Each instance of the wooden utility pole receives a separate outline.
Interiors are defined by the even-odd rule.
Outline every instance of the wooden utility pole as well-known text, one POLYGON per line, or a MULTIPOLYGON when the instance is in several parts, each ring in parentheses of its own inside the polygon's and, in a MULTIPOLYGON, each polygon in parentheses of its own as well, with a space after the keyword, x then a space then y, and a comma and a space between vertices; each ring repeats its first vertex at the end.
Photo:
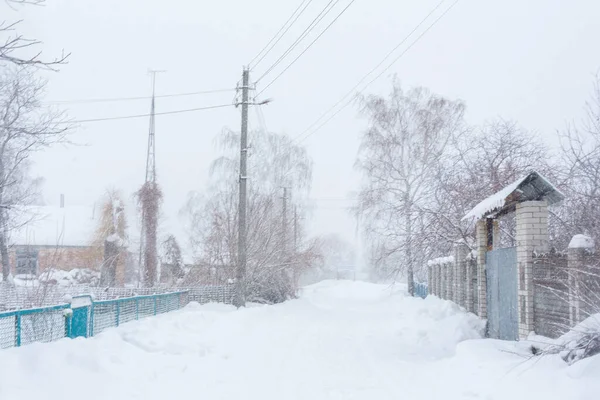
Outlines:
POLYGON ((246 274, 247 252, 247 229, 246 225, 247 197, 247 153, 248 147, 247 143, 248 127, 249 86, 249 70, 246 66, 243 70, 242 83, 242 97, 241 104, 242 108, 241 127, 240 154, 239 198, 239 208, 238 212, 239 216, 238 247, 238 263, 236 273, 236 282, 234 304, 237 307, 244 307, 246 302, 246 274))

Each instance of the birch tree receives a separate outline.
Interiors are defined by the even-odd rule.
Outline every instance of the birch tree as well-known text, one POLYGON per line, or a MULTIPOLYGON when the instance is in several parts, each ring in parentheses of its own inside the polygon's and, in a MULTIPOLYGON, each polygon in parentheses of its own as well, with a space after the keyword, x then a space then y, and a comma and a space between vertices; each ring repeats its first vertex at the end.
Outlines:
POLYGON ((565 246, 573 235, 581 233, 587 234, 596 240, 600 240, 600 75, 597 75, 593 84, 592 94, 586 103, 585 108, 586 113, 582 121, 577 124, 569 124, 561 134, 561 150, 563 166, 561 177, 561 189, 566 193, 566 199, 559 215, 559 228, 566 233, 563 241, 565 246))
POLYGON ((393 271, 406 275, 410 294, 413 292, 414 269, 423 255, 415 252, 424 226, 426 214, 422 211, 430 204, 435 173, 455 136, 460 133, 464 111, 464 103, 446 99, 420 87, 404 91, 398 83, 394 82, 388 98, 374 95, 360 98, 362 113, 368 118, 369 124, 363 136, 357 165, 364 175, 363 185, 359 195, 359 208, 365 217, 368 232, 379 245, 377 262, 381 263, 393 257, 398 262, 393 271))
MULTIPOLYGON (((293 144, 287 136, 261 132, 252 132, 249 159, 249 185, 247 206, 248 248, 246 294, 249 300, 269 303, 280 302, 294 296, 297 286, 298 271, 308 266, 316 255, 315 243, 303 240, 303 226, 298 227, 298 247, 286 247, 282 240, 286 237, 291 237, 292 221, 290 213, 287 226, 283 224, 282 187, 288 187, 291 194, 288 210, 295 204, 300 215, 304 214, 303 201, 310 188, 312 164, 303 148, 293 144)), ((234 278, 233 272, 237 263, 238 217, 238 178, 239 134, 225 130, 218 141, 224 154, 212 163, 212 183, 209 190, 204 195, 192 194, 183 212, 188 216, 190 239, 199 266, 226 281, 234 278)))

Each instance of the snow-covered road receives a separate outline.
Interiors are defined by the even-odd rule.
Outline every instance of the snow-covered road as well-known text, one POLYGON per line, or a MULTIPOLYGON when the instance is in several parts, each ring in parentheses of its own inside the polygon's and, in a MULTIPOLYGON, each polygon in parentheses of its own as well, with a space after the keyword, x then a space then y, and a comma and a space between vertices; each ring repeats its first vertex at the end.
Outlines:
POLYGON ((107 331, 92 339, 63 340, 49 344, 36 344, 0 352, 0 400, 84 400, 249 399, 306 399, 363 399, 374 400, 393 399, 578 400, 600 399, 600 356, 569 366, 556 356, 527 361, 527 343, 513 343, 480 339, 481 321, 464 313, 450 303, 433 298, 424 300, 406 297, 386 286, 357 282, 329 282, 307 287, 300 299, 275 306, 257 306, 238 311, 229 306, 192 304, 183 310, 132 323, 107 331))

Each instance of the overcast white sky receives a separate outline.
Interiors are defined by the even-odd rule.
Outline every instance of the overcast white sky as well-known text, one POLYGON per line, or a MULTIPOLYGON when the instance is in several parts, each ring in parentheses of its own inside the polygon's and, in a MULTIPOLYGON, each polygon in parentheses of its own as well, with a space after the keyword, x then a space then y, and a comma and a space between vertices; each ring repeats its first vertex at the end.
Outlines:
MULTIPOLYGON (((45 55, 58 55, 62 49, 72 53, 68 64, 50 76, 47 100, 142 96, 150 94, 149 68, 168 70, 157 79, 157 94, 164 94, 235 87, 244 65, 255 56, 299 4, 300 0, 209 1, 203 0, 48 0, 46 7, 26 7, 13 11, 0 4, 3 19, 26 19, 21 31, 42 41, 45 55)), ((498 1, 462 0, 370 89, 370 93, 386 93, 393 73, 407 86, 421 85, 446 96, 465 100, 471 124, 500 116, 518 121, 527 129, 537 131, 547 143, 556 143, 556 130, 582 115, 582 106, 591 90, 592 75, 600 68, 600 54, 598 50, 600 3, 596 0, 512 0, 498 1)), ((436 5, 440 0, 356 0, 343 16, 263 95, 276 101, 263 108, 268 130, 296 136, 348 91, 436 5)), ((36 157, 35 172, 46 177, 44 192, 47 204, 57 204, 61 192, 70 204, 92 204, 108 187, 115 187, 130 195, 141 185, 144 177, 148 118, 80 124, 72 139, 87 146, 52 149, 36 157)), ((213 140, 223 127, 239 129, 239 110, 230 108, 157 117, 157 168, 164 195, 165 229, 182 236, 176 217, 190 190, 201 190, 207 181, 209 164, 217 154, 213 140)), ((313 198, 345 198, 358 186, 358 177, 353 167, 364 122, 350 106, 304 142, 314 162, 313 198)), ((351 203, 334 200, 319 200, 311 224, 314 233, 338 232, 352 241, 355 224, 342 207, 351 203)), ((77 119, 148 113, 149 101, 68 105, 69 115, 77 119)), ((251 74, 255 79, 280 55, 329 0, 315 0, 278 46, 251 74)), ((164 99, 157 101, 157 112, 232 102, 233 93, 164 99)), ((342 0, 326 21, 351 0, 342 0)), ((258 126, 255 110, 251 110, 251 125, 258 126)), ((326 24, 322 23, 310 37, 314 37, 326 24)), ((268 76, 257 88, 270 80, 268 76)))

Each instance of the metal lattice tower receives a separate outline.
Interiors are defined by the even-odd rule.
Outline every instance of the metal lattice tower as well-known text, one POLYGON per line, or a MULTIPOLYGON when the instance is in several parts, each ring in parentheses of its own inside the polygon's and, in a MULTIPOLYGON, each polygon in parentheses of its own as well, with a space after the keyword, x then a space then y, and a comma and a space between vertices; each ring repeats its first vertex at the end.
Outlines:
POLYGON ((145 182, 155 182, 156 177, 155 148, 155 89, 156 73, 164 71, 153 70, 149 72, 152 74, 152 94, 151 105, 150 120, 148 141, 146 169, 145 182))
MULTIPOLYGON (((164 71, 153 70, 149 71, 152 76, 152 93, 150 118, 146 165, 145 182, 143 190, 151 189, 156 189, 156 169, 155 146, 155 90, 156 74, 164 71)), ((156 227, 154 223, 151 227, 146 226, 148 217, 145 207, 142 205, 142 214, 140 238, 139 264, 140 272, 139 281, 144 283, 144 286, 151 286, 150 280, 155 280, 154 272, 151 277, 148 276, 148 266, 144 256, 147 250, 146 236, 156 237, 156 227), (149 228, 155 232, 147 231, 149 228), (148 235, 150 233, 154 234, 148 235)), ((156 248, 156 243, 150 243, 151 247, 156 248)))

